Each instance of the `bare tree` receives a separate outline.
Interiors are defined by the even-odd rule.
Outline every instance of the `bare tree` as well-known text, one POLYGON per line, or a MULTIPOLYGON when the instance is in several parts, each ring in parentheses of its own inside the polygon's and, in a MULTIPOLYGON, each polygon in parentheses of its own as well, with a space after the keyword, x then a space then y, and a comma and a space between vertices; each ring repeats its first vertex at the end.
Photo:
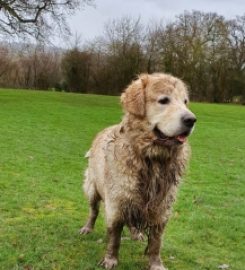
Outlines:
POLYGON ((6 47, 2 46, 0 46, 0 80, 2 76, 8 72, 11 66, 11 61, 8 49, 6 47))
POLYGON ((232 20, 228 22, 229 31, 229 35, 228 39, 229 41, 229 49, 228 54, 229 52, 228 58, 230 61, 231 70, 232 70, 229 82, 230 82, 230 96, 234 97, 235 96, 240 97, 241 101, 245 102, 245 15, 241 16, 237 16, 236 20, 232 20))
POLYGON ((154 23, 154 24, 149 25, 146 30, 146 34, 144 40, 144 49, 146 64, 146 70, 148 73, 152 73, 156 71, 161 71, 162 67, 161 58, 160 56, 163 48, 159 45, 161 42, 164 31, 164 27, 162 23, 158 24, 154 23))
POLYGON ((13 51, 13 49, 8 49, 2 45, 0 48, 0 85, 4 87, 25 88, 38 89, 47 90, 51 88, 55 88, 61 80, 61 52, 52 50, 43 46, 29 46, 25 44, 22 44, 18 51, 13 51))
POLYGON ((106 49, 107 61, 108 65, 107 67, 109 71, 113 76, 109 75, 108 77, 114 80, 110 79, 110 85, 107 86, 112 94, 117 94, 137 75, 144 70, 144 60, 142 43, 143 37, 142 33, 144 28, 140 21, 140 18, 136 19, 136 20, 129 17, 122 17, 121 19, 117 20, 110 21, 105 27, 105 37, 106 49))
POLYGON ((81 6, 92 3, 94 0, 0 0, 0 35, 17 36, 29 36, 41 39, 48 36, 52 33, 59 31, 64 33, 70 31, 66 22, 66 16, 71 13, 72 13, 81 6))
POLYGON ((62 69, 64 77, 66 90, 74 92, 87 92, 88 90, 88 85, 90 74, 91 58, 90 53, 89 53, 85 51, 81 51, 76 47, 74 47, 74 48, 66 52, 62 60, 62 69))

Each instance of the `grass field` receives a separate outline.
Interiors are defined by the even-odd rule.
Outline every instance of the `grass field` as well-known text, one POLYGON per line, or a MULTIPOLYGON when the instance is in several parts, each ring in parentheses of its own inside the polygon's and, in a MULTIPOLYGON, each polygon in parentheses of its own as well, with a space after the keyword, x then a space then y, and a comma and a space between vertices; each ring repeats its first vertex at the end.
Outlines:
MULTIPOLYGON (((0 269, 6 270, 13 269, 51 269, 55 270, 62 269, 86 270, 99 269, 96 265, 103 255, 105 246, 105 228, 102 211, 98 220, 95 232, 87 236, 79 236, 79 227, 86 221, 88 205, 81 192, 82 174, 87 163, 83 157, 96 133, 103 128, 120 121, 122 115, 118 98, 112 97, 31 91, 0 90, 0 265, 0 269)), ((190 108, 196 113, 198 120, 195 132, 190 139, 193 151, 190 167, 179 192, 178 199, 175 205, 172 218, 167 227, 162 254, 165 265, 171 270, 205 270, 218 269, 219 265, 227 264, 231 270, 245 270, 245 203, 245 107, 228 105, 194 104, 190 108)), ((147 261, 143 254, 146 243, 131 242, 125 230, 120 253, 120 264, 117 270, 138 270, 145 269, 147 261)))

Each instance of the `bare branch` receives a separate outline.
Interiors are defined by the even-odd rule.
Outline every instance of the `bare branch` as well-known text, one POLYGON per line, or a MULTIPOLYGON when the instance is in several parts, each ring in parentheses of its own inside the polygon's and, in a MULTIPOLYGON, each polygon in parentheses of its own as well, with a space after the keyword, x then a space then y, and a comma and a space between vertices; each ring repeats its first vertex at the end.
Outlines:
POLYGON ((29 1, 23 0, 0 0, 0 20, 6 23, 0 26, 0 34, 4 35, 5 34, 12 36, 31 36, 37 38, 42 38, 50 36, 51 33, 55 33, 57 29, 62 33, 69 33, 69 29, 66 22, 67 15, 73 13, 80 7, 88 4, 92 4, 94 0, 27 0, 29 1))

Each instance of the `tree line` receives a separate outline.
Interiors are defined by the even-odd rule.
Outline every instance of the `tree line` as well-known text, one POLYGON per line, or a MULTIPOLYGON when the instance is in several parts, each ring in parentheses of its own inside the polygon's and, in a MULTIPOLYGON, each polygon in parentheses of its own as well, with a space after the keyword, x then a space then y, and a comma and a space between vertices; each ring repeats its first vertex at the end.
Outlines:
POLYGON ((13 52, 4 44, 0 46, 0 86, 5 87, 40 89, 53 89, 73 92, 118 95, 139 73, 167 72, 179 77, 185 81, 189 87, 191 98, 197 101, 220 102, 245 102, 245 16, 238 16, 234 19, 228 20, 215 13, 205 13, 198 11, 182 13, 172 22, 166 24, 160 23, 154 23, 147 25, 142 24, 140 18, 136 19, 126 17, 116 20, 109 21, 105 26, 103 35, 81 46, 77 44, 67 50, 52 50, 48 47, 23 45, 21 49, 13 52))

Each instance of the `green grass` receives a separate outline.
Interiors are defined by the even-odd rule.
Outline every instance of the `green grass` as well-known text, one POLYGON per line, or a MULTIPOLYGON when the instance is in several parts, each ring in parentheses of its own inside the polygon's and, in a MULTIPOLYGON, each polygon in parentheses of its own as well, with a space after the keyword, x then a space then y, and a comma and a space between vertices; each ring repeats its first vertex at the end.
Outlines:
MULTIPOLYGON (((105 246, 105 226, 102 211, 93 234, 81 237, 78 232, 87 217, 88 205, 81 191, 82 174, 87 163, 83 156, 88 149, 95 134, 106 126, 119 122, 122 115, 118 98, 112 97, 31 91, 1 90, 0 97, 0 269, 57 269, 91 270, 98 269, 96 265, 103 255, 105 246)), ((178 199, 175 205, 172 218, 167 227, 162 254, 165 265, 172 270, 199 270, 217 269, 220 264, 228 264, 230 270, 245 270, 244 254, 245 218, 245 189, 244 185, 245 165, 245 107, 227 105, 195 104, 191 106, 198 118, 196 129, 190 140, 193 151, 190 167, 179 192, 178 199)), ((145 243, 133 242, 126 237, 122 242, 120 253, 120 264, 117 270, 144 270, 148 260, 143 255, 145 243)), ((128 236, 128 232, 124 231, 124 236, 128 236)))

